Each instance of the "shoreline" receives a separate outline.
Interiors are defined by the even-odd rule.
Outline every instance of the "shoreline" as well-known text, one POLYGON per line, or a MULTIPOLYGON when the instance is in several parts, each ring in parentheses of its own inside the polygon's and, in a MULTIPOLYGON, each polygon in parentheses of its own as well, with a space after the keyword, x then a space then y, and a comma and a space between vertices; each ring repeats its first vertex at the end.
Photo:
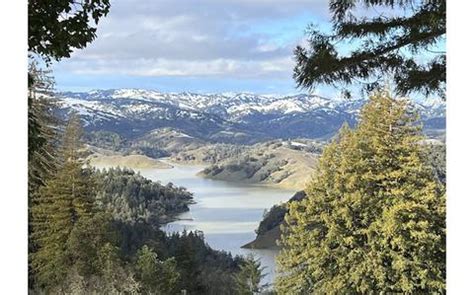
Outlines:
POLYGON ((214 164, 201 161, 177 161, 172 156, 157 158, 153 158, 143 155, 134 154, 126 155, 118 153, 97 152, 87 157, 90 165, 99 168, 103 168, 120 167, 134 169, 172 169, 177 166, 186 167, 196 167, 200 169, 196 174, 197 177, 207 179, 242 185, 248 185, 252 186, 286 190, 295 192, 304 189, 305 185, 300 183, 294 185, 289 181, 282 180, 283 183, 259 182, 249 181, 245 179, 238 179, 214 177, 203 174, 204 170, 214 164))
POLYGON ((134 169, 171 169, 175 167, 168 163, 152 158, 142 155, 120 155, 122 154, 113 155, 93 154, 87 158, 87 160, 91 166, 98 167, 118 167, 134 169))
POLYGON ((202 162, 198 163, 181 162, 173 161, 173 159, 169 157, 157 158, 159 160, 170 165, 176 166, 191 167, 199 167, 203 168, 195 175, 198 177, 215 181, 219 181, 224 182, 236 184, 246 185, 258 187, 263 187, 267 188, 280 189, 291 191, 299 191, 305 188, 304 187, 296 186, 285 184, 278 183, 258 182, 251 182, 243 180, 236 180, 217 178, 207 176, 203 174, 203 171, 212 164, 202 162))
MULTIPOLYGON (((94 157, 103 160, 102 163, 91 163, 93 166, 103 168, 110 168, 119 166, 134 169, 158 169, 163 170, 172 169, 180 167, 196 167, 200 169, 195 175, 197 177, 223 183, 227 183, 233 185, 238 185, 277 190, 283 190, 288 191, 288 194, 293 194, 300 190, 300 187, 267 183, 259 183, 235 180, 221 179, 208 177, 202 173, 207 166, 203 163, 199 164, 195 163, 173 161, 171 157, 151 158, 140 155, 130 155, 126 156, 122 155, 107 156, 101 155, 101 156, 94 157), (145 158, 161 165, 154 166, 147 165, 139 167, 136 165, 128 165, 131 164, 120 160, 126 159, 126 158, 132 156, 140 156, 140 158, 145 158), (112 160, 105 164, 103 159, 112 160)), ((257 236, 252 240, 240 246, 241 249, 254 250, 279 250, 282 248, 277 245, 276 241, 280 236, 280 232, 279 228, 274 228, 261 236, 257 236)), ((188 212, 192 209, 188 206, 188 210, 179 213, 173 217, 169 217, 159 222, 160 224, 160 228, 164 227, 168 224, 178 221, 191 221, 194 219, 186 218, 180 218, 179 216, 184 213, 188 212)), ((197 203, 195 199, 189 205, 191 206, 197 203)))
POLYGON ((279 227, 280 226, 273 228, 269 231, 265 232, 263 235, 259 236, 258 235, 251 241, 241 246, 242 249, 259 250, 281 250, 281 246, 278 245, 278 241, 281 235, 281 231, 279 227))

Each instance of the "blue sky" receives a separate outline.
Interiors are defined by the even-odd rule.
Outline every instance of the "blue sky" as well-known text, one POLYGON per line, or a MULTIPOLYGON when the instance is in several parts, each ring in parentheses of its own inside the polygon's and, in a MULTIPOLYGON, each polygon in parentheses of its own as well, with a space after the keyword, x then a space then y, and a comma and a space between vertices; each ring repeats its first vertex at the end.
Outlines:
MULTIPOLYGON (((292 71, 294 66, 293 51, 296 45, 305 43, 305 32, 309 24, 313 23, 326 30, 330 30, 330 16, 328 10, 328 0, 133 0, 111 0, 111 13, 99 23, 96 40, 84 49, 75 51, 71 57, 53 65, 57 90, 85 91, 96 89, 127 88, 142 88, 170 92, 190 91, 195 92, 223 92, 288 93, 305 92, 297 89, 292 77, 292 71)), ((325 96, 337 95, 331 87, 318 87, 315 92, 325 96)), ((367 15, 379 12, 368 9, 362 12, 367 15)))
POLYGON ((86 91, 91 89, 128 88, 143 88, 171 92, 187 91, 204 92, 244 91, 259 93, 292 93, 297 92, 292 76, 293 61, 292 52, 296 45, 304 42, 305 36, 304 32, 310 22, 328 23, 327 1, 307 0, 227 0, 178 1, 164 0, 118 0, 112 2, 110 14, 99 23, 96 40, 85 49, 75 51, 71 57, 53 65, 58 90, 86 91))

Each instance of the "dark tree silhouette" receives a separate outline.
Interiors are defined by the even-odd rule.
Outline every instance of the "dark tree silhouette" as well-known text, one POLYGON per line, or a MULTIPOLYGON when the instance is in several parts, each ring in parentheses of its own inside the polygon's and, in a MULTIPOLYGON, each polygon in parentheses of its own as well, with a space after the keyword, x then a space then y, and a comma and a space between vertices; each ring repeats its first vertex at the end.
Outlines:
POLYGON ((97 28, 92 23, 98 24, 100 18, 108 14, 110 6, 110 0, 105 0, 28 0, 28 47, 30 52, 38 54, 48 62, 52 59, 59 60, 70 55, 75 48, 85 48, 87 44, 95 39, 97 28))
POLYGON ((390 75, 395 82, 396 90, 399 94, 407 94, 413 92, 418 92, 427 95, 431 93, 438 93, 444 97, 446 74, 446 57, 445 52, 436 51, 435 47, 446 35, 446 0, 332 0, 329 5, 332 16, 332 33, 328 34, 317 28, 310 28, 307 49, 299 45, 295 50, 295 58, 297 63, 294 69, 294 77, 298 86, 310 89, 319 84, 345 87, 352 84, 363 81, 364 89, 369 91, 379 87, 383 76, 390 75), (380 9, 393 11, 392 16, 387 16, 381 13, 374 17, 355 17, 355 10, 363 5, 373 11, 380 9), (341 44, 350 42, 355 48, 348 55, 341 54, 341 44))

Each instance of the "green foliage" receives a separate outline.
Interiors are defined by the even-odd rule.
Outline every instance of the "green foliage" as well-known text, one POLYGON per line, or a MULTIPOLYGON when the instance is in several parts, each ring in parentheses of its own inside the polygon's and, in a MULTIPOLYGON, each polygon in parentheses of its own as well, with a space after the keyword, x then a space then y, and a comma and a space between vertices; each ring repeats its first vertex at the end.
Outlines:
POLYGON ((326 147, 320 160, 318 172, 306 190, 307 198, 290 204, 282 239, 283 250, 278 260, 282 274, 277 281, 277 289, 280 294, 324 294, 407 293, 412 294, 445 293, 445 189, 435 176, 430 166, 426 164, 426 146, 421 143, 420 126, 416 125, 417 118, 410 110, 407 101, 391 99, 386 93, 377 93, 362 110, 360 125, 353 131, 346 126, 342 128, 336 140, 326 147))
POLYGON ((202 234, 198 232, 190 232, 174 233, 166 235, 155 226, 139 221, 130 223, 121 221, 114 221, 114 229, 117 233, 118 239, 118 245, 122 257, 126 260, 133 260, 142 247, 145 245, 157 255, 157 259, 161 261, 166 261, 167 259, 174 258, 176 262, 176 269, 180 275, 176 286, 177 290, 186 290, 191 294, 215 294, 217 295, 234 294, 235 286, 234 274, 239 271, 239 266, 242 262, 242 258, 238 257, 233 257, 228 253, 214 250, 207 245, 202 234))
POLYGON ((158 225, 169 221, 179 213, 185 212, 189 210, 188 205, 193 202, 192 194, 182 187, 177 187, 170 183, 166 185, 149 180, 130 169, 124 168, 113 168, 95 172, 97 187, 97 199, 101 207, 106 211, 113 215, 114 219, 129 222, 136 222, 141 220, 153 224, 158 225))
POLYGON ((446 0, 429 1, 359 0, 331 0, 329 6, 332 14, 333 32, 328 34, 317 28, 310 29, 309 38, 309 49, 298 46, 295 50, 295 56, 297 63, 294 70, 294 77, 299 87, 311 88, 318 84, 336 85, 341 84, 345 85, 358 83, 362 80, 376 79, 366 83, 366 90, 370 91, 380 86, 381 79, 385 73, 391 73, 394 77, 397 93, 406 94, 412 92, 422 92, 427 95, 434 92, 444 95, 446 76, 446 57, 445 52, 436 52, 432 50, 446 35, 446 0), (362 4, 368 7, 375 7, 388 8, 394 11, 393 17, 381 13, 374 17, 355 17, 358 4, 362 4), (337 45, 349 43, 354 47, 348 56, 340 53, 344 50, 337 45), (423 62, 418 57, 422 54, 430 60, 423 62), (405 15, 400 15, 401 10, 405 15))
POLYGON ((30 196, 38 191, 39 187, 44 185, 45 181, 55 173, 58 163, 57 158, 57 141, 56 139, 58 135, 55 129, 59 123, 52 113, 56 105, 54 100, 50 98, 52 86, 53 82, 49 72, 38 69, 37 64, 33 62, 30 63, 28 71, 30 76, 28 100, 28 191, 30 196))
POLYGON ((140 284, 133 278, 133 273, 125 268, 119 254, 119 249, 110 243, 107 243, 102 246, 98 254, 98 265, 101 272, 100 275, 101 280, 100 281, 101 285, 97 289, 98 293, 107 294, 139 294, 140 284))
POLYGON ((236 290, 238 295, 247 295, 260 294, 266 286, 261 286, 261 280, 264 276, 263 272, 264 268, 261 267, 261 263, 251 255, 240 265, 240 271, 235 276, 236 286, 236 290))
POLYGON ((90 276, 101 272, 101 265, 99 257, 100 252, 103 246, 113 241, 114 237, 110 228, 111 217, 103 213, 98 213, 90 218, 82 218, 78 220, 71 231, 66 245, 69 256, 75 264, 78 274, 86 278, 90 276))
MULTIPOLYGON (((52 99, 43 97, 50 94, 52 84, 52 80, 49 73, 38 69, 36 63, 30 63, 28 71, 30 76, 28 87, 28 152, 28 207, 29 233, 32 231, 31 224, 32 215, 31 208, 35 205, 40 187, 44 186, 46 182, 54 176, 60 162, 57 160, 58 148, 56 127, 58 123, 53 115, 53 110, 55 105, 52 99)), ((38 246, 33 238, 31 240, 31 234, 29 234, 29 253, 34 253, 38 246)), ((29 280, 30 286, 34 284, 31 268, 29 270, 29 280)))
POLYGON ((119 151, 127 146, 127 141, 118 134, 114 132, 100 130, 102 131, 96 131, 88 132, 85 136, 85 141, 91 145, 97 147, 106 149, 114 151, 119 151))
POLYGON ((159 261, 156 253, 145 245, 141 248, 137 254, 137 261, 136 265, 138 277, 139 277, 144 289, 144 292, 148 294, 174 294, 178 280, 180 275, 177 271, 177 266, 174 258, 170 258, 163 261, 159 261))
POLYGON ((302 199, 306 196, 304 191, 300 191, 295 194, 288 202, 279 205, 275 205, 267 212, 265 212, 263 218, 258 227, 256 231, 257 235, 262 235, 268 231, 274 228, 283 224, 285 215, 287 214, 288 210, 288 203, 292 202, 296 201, 300 201, 302 199))
POLYGON ((32 267, 35 272, 39 284, 45 286, 58 284, 65 275, 72 259, 68 254, 67 247, 67 242, 76 222, 82 218, 91 218, 93 214, 94 198, 94 190, 89 170, 82 169, 82 163, 77 156, 80 148, 80 128, 77 116, 73 116, 68 123, 64 134, 61 155, 65 160, 56 173, 39 191, 32 203, 31 213, 32 239, 38 249, 31 257, 32 267))
POLYGON ((439 180, 445 184, 446 182, 446 145, 430 144, 427 147, 428 150, 427 155, 427 160, 428 164, 432 167, 434 173, 439 180))
POLYGON ((136 264, 137 272, 141 281, 148 292, 152 292, 157 288, 157 284, 158 280, 155 280, 155 277, 158 278, 158 265, 157 254, 150 249, 146 245, 141 248, 137 254, 137 262, 136 264))
POLYGON ((241 257, 234 257, 229 253, 213 250, 204 240, 203 234, 199 232, 185 232, 181 233, 173 233, 166 239, 163 248, 164 253, 166 257, 175 257, 181 277, 179 284, 179 290, 185 289, 191 294, 234 294, 235 286, 235 282, 233 276, 239 269, 239 265, 243 262, 241 257))
POLYGON ((64 57, 68 58, 74 49, 78 49, 85 48, 87 44, 95 39, 97 29, 93 24, 97 25, 100 18, 104 17, 109 12, 110 4, 109 0, 87 0, 79 2, 72 0, 51 0, 47 1, 37 0, 28 0, 28 50, 41 56, 47 61, 51 59, 59 60, 64 57))
POLYGON ((281 223, 284 219, 284 217, 287 212, 286 204, 278 204, 280 205, 276 205, 272 206, 270 210, 264 212, 263 218, 258 227, 256 231, 255 231, 257 235, 262 235, 270 230, 275 227, 280 225, 281 223))
POLYGON ((97 255, 99 259, 98 264, 100 272, 92 275, 84 276, 80 275, 75 264, 70 266, 67 276, 63 279, 62 284, 54 286, 50 289, 50 294, 112 294, 116 295, 121 294, 140 294, 141 285, 136 281, 132 272, 124 266, 118 255, 117 249, 109 243, 107 243, 101 247, 97 255))

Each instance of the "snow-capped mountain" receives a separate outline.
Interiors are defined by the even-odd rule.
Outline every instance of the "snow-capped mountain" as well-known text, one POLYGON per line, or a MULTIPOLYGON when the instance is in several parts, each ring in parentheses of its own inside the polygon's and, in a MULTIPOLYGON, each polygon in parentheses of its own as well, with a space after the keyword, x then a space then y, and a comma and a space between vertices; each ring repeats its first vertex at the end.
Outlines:
MULTIPOLYGON (((138 137, 156 129, 170 127, 194 137, 224 142, 240 142, 245 143, 274 138, 293 138, 297 137, 318 138, 329 136, 338 130, 344 121, 352 125, 356 122, 359 110, 366 101, 362 99, 329 99, 314 95, 301 94, 295 95, 259 95, 246 93, 201 94, 185 92, 181 93, 164 93, 156 91, 137 89, 117 89, 115 90, 96 90, 88 92, 65 92, 57 94, 64 111, 76 110, 82 117, 88 130, 104 130, 116 132, 125 137, 138 137)), ((445 113, 445 104, 441 101, 429 101, 425 104, 416 103, 415 107, 420 111, 423 120, 432 129, 444 129, 445 113)))

